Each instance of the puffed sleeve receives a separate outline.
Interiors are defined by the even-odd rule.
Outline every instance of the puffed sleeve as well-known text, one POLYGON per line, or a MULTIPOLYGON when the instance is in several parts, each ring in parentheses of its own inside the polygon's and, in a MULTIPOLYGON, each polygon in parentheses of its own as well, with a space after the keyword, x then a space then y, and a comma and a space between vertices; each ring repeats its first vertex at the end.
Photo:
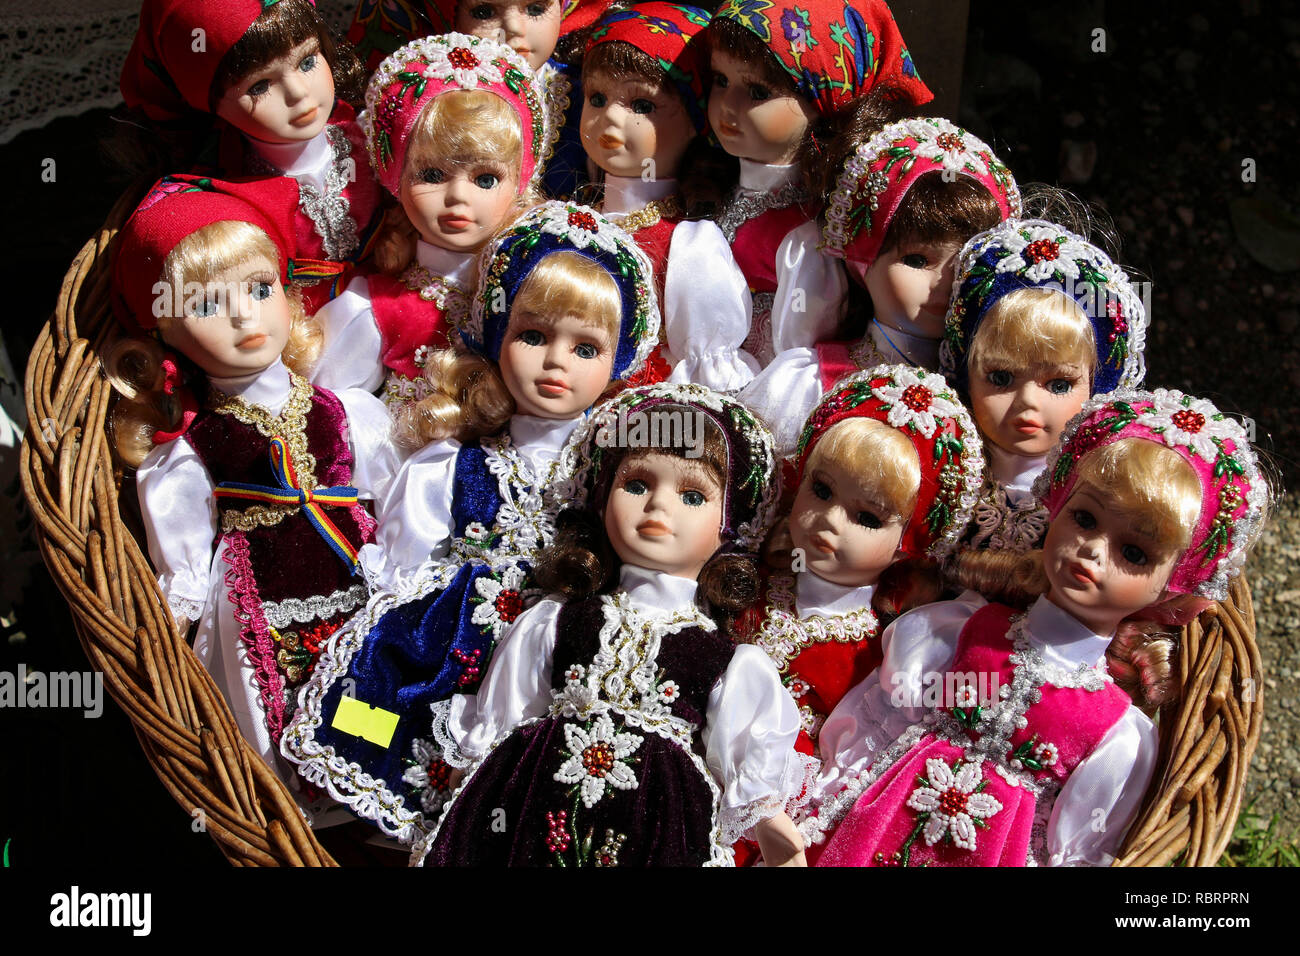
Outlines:
POLYGON ((798 711, 768 655, 753 645, 738 646, 722 678, 717 682, 708 698, 703 736, 708 767, 722 785, 721 828, 725 842, 732 843, 761 821, 785 810, 792 811, 803 801, 816 769, 815 761, 793 749, 801 726, 798 711))
POLYGON ((807 419, 822 396, 820 367, 816 348, 802 347, 787 350, 777 355, 769 365, 755 376, 753 380, 739 395, 739 399, 767 424, 773 434, 778 454, 784 457, 793 453, 807 419))
POLYGON ((824 764, 814 792, 814 803, 836 792, 849 778, 865 771, 878 754, 933 707, 933 700, 927 700, 927 688, 933 696, 936 684, 955 658, 958 637, 971 616, 988 601, 969 589, 955 600, 922 606, 899 617, 882 632, 882 665, 845 695, 821 728, 818 741, 824 764))
POLYGON ((182 438, 152 449, 137 471, 136 481, 151 560, 158 575, 160 587, 174 617, 194 621, 202 615, 208 598, 211 569, 218 532, 218 515, 212 479, 192 445, 182 438))
POLYGON ((679 222, 672 235, 665 275, 663 312, 668 350, 676 361, 669 382, 702 384, 719 391, 733 392, 748 384, 759 367, 757 360, 740 348, 750 330, 752 302, 747 283, 719 227, 709 220, 679 222))
POLYGON ((337 393, 347 388, 358 388, 373 393, 383 384, 385 373, 382 357, 382 339, 371 309, 368 278, 361 276, 353 279, 341 294, 321 307, 314 315, 323 328, 324 342, 322 353, 312 377, 312 383, 337 393))
POLYGON ((461 445, 453 439, 432 443, 412 454, 401 466, 391 483, 381 508, 375 544, 365 546, 360 556, 368 581, 372 587, 396 588, 400 580, 431 557, 442 557, 446 555, 453 530, 452 505, 456 459, 461 445))
POLYGON ((433 736, 443 750, 443 757, 452 767, 467 767, 483 758, 495 742, 525 720, 544 715, 553 699, 551 687, 552 658, 557 639, 556 624, 563 603, 547 598, 523 612, 508 629, 492 656, 486 675, 476 695, 457 695, 433 705, 433 736))
POLYGON ((772 329, 774 350, 776 354, 792 348, 809 346, 836 338, 846 309, 847 277, 839 261, 824 254, 818 248, 821 237, 817 221, 810 221, 789 232, 778 248, 776 259, 777 287, 772 308, 772 329))
POLYGON ((348 420, 348 441, 353 454, 352 484, 358 489, 359 497, 373 499, 381 509, 387 502, 392 483, 399 471, 403 462, 401 451, 392 439, 392 418, 385 404, 369 392, 359 389, 347 389, 336 394, 345 409, 348 420))
POLYGON ((1047 832, 1048 864, 1055 866, 1106 866, 1110 864, 1138 810, 1154 772, 1159 747, 1158 734, 1153 722, 1136 707, 1130 706, 1124 716, 1109 730, 1100 743, 1074 770, 1055 801, 1047 832))

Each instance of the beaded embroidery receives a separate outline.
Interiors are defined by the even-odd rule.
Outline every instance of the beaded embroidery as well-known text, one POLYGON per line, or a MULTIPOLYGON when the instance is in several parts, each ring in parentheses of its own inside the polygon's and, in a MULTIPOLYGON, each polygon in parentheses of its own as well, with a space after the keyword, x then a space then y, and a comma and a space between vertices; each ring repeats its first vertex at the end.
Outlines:
POLYGON ((769 191, 759 191, 736 187, 716 223, 729 244, 734 243, 737 232, 745 223, 771 209, 781 209, 809 201, 809 195, 800 183, 787 183, 776 189, 769 191))
MULTIPOLYGON (((801 619, 796 612, 794 577, 790 573, 772 574, 769 580, 768 601, 765 620, 753 643, 769 655, 782 675, 788 675, 790 660, 813 643, 853 643, 874 638, 880 632, 877 617, 869 607, 833 616, 813 615, 801 619)), ((792 690, 792 696, 801 697, 792 690)))
POLYGON ((675 195, 662 199, 654 200, 635 210, 624 214, 605 214, 612 222, 630 234, 657 224, 662 218, 679 219, 683 214, 683 208, 675 195))
POLYGON ((318 595, 303 599, 291 598, 278 602, 264 601, 262 607, 268 624, 275 628, 286 628, 295 623, 309 623, 352 610, 364 603, 368 596, 367 588, 360 583, 328 595, 318 595))

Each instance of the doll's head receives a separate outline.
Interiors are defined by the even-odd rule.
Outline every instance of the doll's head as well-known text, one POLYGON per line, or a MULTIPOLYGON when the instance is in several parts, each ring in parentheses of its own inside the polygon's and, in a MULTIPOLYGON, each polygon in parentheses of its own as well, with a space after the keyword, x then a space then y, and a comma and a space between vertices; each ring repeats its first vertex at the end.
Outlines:
POLYGON ((823 247, 828 255, 844 259, 847 273, 871 295, 875 319, 888 328, 923 338, 941 338, 958 255, 969 238, 1020 212, 1020 195, 1012 174, 980 139, 941 118, 914 118, 891 124, 850 148, 829 198, 823 228, 823 247))
POLYGON ((189 109, 218 115, 248 137, 270 143, 307 141, 322 132, 333 110, 336 96, 353 103, 359 100, 365 74, 351 47, 336 42, 311 0, 231 0, 217 4, 203 0, 146 0, 142 9, 139 29, 122 74, 121 89, 128 106, 141 108, 154 120, 175 119, 189 109))
POLYGON ((561 457, 566 476, 553 490, 556 500, 570 503, 558 517, 555 545, 544 554, 537 570, 542 586, 576 599, 608 588, 616 581, 619 565, 626 563, 700 580, 700 594, 714 612, 729 618, 756 599, 754 551, 770 526, 777 500, 776 469, 770 434, 743 406, 702 386, 661 384, 626 390, 598 408, 573 436, 561 457))
POLYGON ((526 60, 532 70, 539 70, 553 54, 561 31, 561 24, 566 4, 562 0, 446 0, 455 6, 454 29, 461 33, 493 40, 508 45, 513 51, 526 60))
POLYGON ((581 123, 582 143, 589 157, 606 172, 615 176, 667 179, 679 177, 682 161, 694 137, 708 133, 704 77, 708 66, 702 38, 710 14, 698 8, 653 0, 603 16, 591 33, 583 63, 582 82, 584 101, 581 123))
POLYGON ((1045 454, 1088 397, 1139 384, 1144 374, 1145 312, 1125 274, 1098 247, 1047 221, 1012 219, 971 239, 960 255, 941 351, 941 366, 970 397, 971 409, 987 440, 1005 451, 1031 458, 1045 454))
POLYGON ((791 10, 739 0, 727 0, 716 12, 708 30, 712 56, 713 86, 709 103, 709 120, 724 149, 730 154, 759 163, 781 165, 794 162, 804 143, 816 136, 824 140, 832 136, 838 116, 851 101, 878 86, 891 88, 897 98, 914 108, 933 98, 919 78, 889 9, 883 0, 867 0, 851 6, 835 0, 814 0, 791 10))
POLYGON ((901 557, 938 559, 951 550, 970 516, 983 467, 982 449, 973 424, 953 391, 939 375, 898 365, 878 367, 844 378, 822 399, 804 428, 796 454, 798 489, 789 527, 794 546, 801 550, 807 569, 830 582, 851 586, 874 584, 884 570, 901 557))
POLYGON ((424 366, 429 396, 407 410, 401 439, 411 445, 449 437, 465 440, 496 432, 515 412, 549 418, 573 418, 583 414, 614 380, 639 369, 658 337, 658 305, 650 282, 651 266, 631 238, 588 207, 552 202, 534 208, 494 239, 481 255, 479 287, 469 314, 461 318, 458 330, 466 349, 435 353, 424 366))
POLYGON ((401 212, 394 211, 379 242, 381 268, 390 273, 400 272, 414 257, 413 235, 441 248, 463 252, 478 251, 527 200, 538 168, 544 113, 528 66, 505 45, 456 33, 418 39, 383 61, 367 88, 366 138, 371 163, 381 184, 399 200, 401 212))

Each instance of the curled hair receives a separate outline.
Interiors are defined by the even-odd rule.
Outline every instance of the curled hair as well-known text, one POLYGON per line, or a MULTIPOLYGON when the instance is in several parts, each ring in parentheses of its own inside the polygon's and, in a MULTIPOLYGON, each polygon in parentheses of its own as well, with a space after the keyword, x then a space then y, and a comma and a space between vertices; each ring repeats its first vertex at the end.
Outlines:
POLYGON ((985 315, 970 344, 967 362, 972 380, 994 369, 1078 365, 1086 370, 1091 381, 1097 367, 1097 352, 1092 324, 1077 303, 1063 292, 1045 288, 1018 289, 1000 299, 985 315))
POLYGON ((833 425, 816 444, 804 468, 804 481, 810 480, 812 471, 823 463, 835 464, 854 475, 867 495, 879 499, 901 518, 905 527, 910 519, 921 483, 920 462, 914 445, 901 431, 875 419, 865 418, 847 418, 833 425))
POLYGON ((844 166, 860 145, 865 143, 886 126, 906 118, 913 112, 897 88, 887 83, 882 83, 840 107, 831 121, 818 130, 816 142, 806 140, 798 158, 804 170, 805 181, 811 194, 823 203, 828 202, 844 166))
POLYGON ((1122 622, 1106 651, 1108 669, 1116 684, 1130 696, 1139 708, 1149 711, 1178 698, 1180 690, 1174 670, 1180 648, 1177 630, 1161 622, 1146 620, 1127 620, 1122 622))
MULTIPOLYGON (((513 171, 517 180, 522 169, 523 139, 519 115, 507 101, 492 93, 479 90, 452 90, 436 97, 425 105, 409 137, 402 180, 409 182, 419 181, 422 170, 432 166, 451 169, 486 163, 513 171)), ((418 233, 402 206, 390 208, 385 216, 375 241, 374 259, 379 269, 387 275, 397 275, 406 269, 415 258, 418 233)), ((537 197, 527 193, 506 212, 502 225, 510 221, 537 197)))
POLYGON ((971 549, 958 552, 943 567, 945 579, 957 588, 974 590, 991 601, 1024 608, 1047 592, 1049 587, 1041 549, 1022 552, 971 549))
POLYGON ((290 53, 295 47, 315 37, 319 42, 321 55, 332 70, 336 97, 360 108, 364 98, 365 71, 353 48, 345 41, 335 39, 326 23, 308 0, 280 0, 261 12, 238 42, 231 47, 218 65, 211 87, 210 102, 215 105, 241 78, 290 53))
MULTIPOLYGON (((116 451, 129 466, 136 467, 153 447, 153 433, 170 429, 180 416, 176 397, 163 392, 163 350, 150 340, 122 340, 110 346, 102 357, 110 383, 122 396, 114 408, 112 426, 116 451)), ((225 220, 210 223, 186 237, 173 248, 163 262, 161 281, 172 289, 184 289, 191 283, 206 284, 220 274, 260 256, 278 265, 279 252, 274 242, 260 228, 244 221, 225 220)), ((300 289, 291 286, 286 292, 291 321, 289 335, 281 357, 290 370, 307 377, 320 356, 323 344, 323 331, 318 321, 305 313, 300 289)), ((185 373, 185 381, 197 380, 202 372, 180 356, 172 356, 185 373)), ((165 338, 176 317, 166 314, 159 318, 159 329, 165 338)))
POLYGON ((1095 245, 1117 263, 1121 245, 1121 240, 1110 213, 1097 203, 1086 201, 1062 187, 1043 183, 1027 183, 1021 189, 1022 217, 1028 219, 1040 219, 1060 225, 1095 245))

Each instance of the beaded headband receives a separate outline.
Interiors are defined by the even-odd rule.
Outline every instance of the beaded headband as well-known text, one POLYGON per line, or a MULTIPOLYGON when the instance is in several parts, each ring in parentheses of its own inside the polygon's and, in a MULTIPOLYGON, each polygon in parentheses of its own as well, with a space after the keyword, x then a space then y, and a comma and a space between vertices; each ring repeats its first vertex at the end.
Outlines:
POLYGON ((1021 215, 1021 198, 1015 179, 984 141, 944 119, 919 117, 890 124, 859 146, 845 164, 829 200, 823 232, 823 248, 828 255, 870 265, 877 259, 893 218, 902 201, 920 176, 935 171, 950 178, 960 175, 972 178, 985 187, 997 202, 1002 218, 1021 215))
POLYGON ((551 493, 561 502, 580 507, 589 501, 599 482, 606 449, 631 445, 625 438, 633 432, 629 426, 638 416, 653 410, 699 412, 721 430, 728 448, 729 481, 725 483, 722 537, 744 551, 757 551, 775 519, 779 496, 773 440, 770 431, 740 403, 701 385, 660 383, 624 390, 596 409, 574 433, 561 454, 561 480, 553 484, 551 493))
POLYGON ((622 300, 621 320, 611 377, 622 379, 638 371, 659 339, 660 315, 652 280, 653 268, 645 254, 626 233, 590 207, 553 201, 537 205, 487 244, 480 257, 480 283, 469 313, 457 329, 469 349, 498 361, 516 294, 538 263, 547 256, 558 251, 573 251, 601 265, 616 283, 622 300))
POLYGON ((807 421, 794 454, 799 483, 814 448, 830 428, 842 421, 854 418, 876 419, 900 431, 914 444, 920 465, 921 479, 913 512, 905 528, 899 546, 910 556, 938 559, 951 552, 971 519, 983 480, 983 448, 975 424, 953 390, 939 374, 903 365, 882 365, 844 377, 822 399, 807 421))
POLYGON ((1125 273, 1098 247, 1062 227, 1042 219, 1011 219, 972 238, 960 253, 940 351, 941 368, 962 389, 968 388, 968 355, 972 339, 989 310, 1004 296, 1022 289, 1040 288, 1055 290, 1077 304, 1092 324, 1098 364, 1091 389, 1094 395, 1106 394, 1118 387, 1137 388, 1145 376, 1144 346, 1148 321, 1144 307, 1125 273))
POLYGON ((366 92, 366 111, 362 118, 370 161, 380 182, 395 196, 399 194, 410 135, 426 105, 436 97, 451 90, 479 90, 496 94, 510 104, 519 114, 523 147, 517 194, 522 195, 540 172, 539 155, 543 146, 544 108, 535 87, 534 75, 525 60, 504 44, 455 32, 414 40, 384 60, 371 79, 366 92))
POLYGON ((1077 463, 1094 450, 1124 438, 1139 438, 1162 444, 1177 452, 1194 469, 1203 490, 1200 515, 1189 546, 1173 570, 1168 589, 1178 593, 1192 593, 1215 600, 1226 599, 1228 582, 1243 568, 1247 550, 1260 531, 1268 500, 1268 487, 1241 424, 1219 411, 1212 403, 1174 390, 1158 389, 1153 392, 1128 390, 1090 400, 1064 430, 1060 444, 1050 452, 1045 469, 1033 487, 1054 520, 1070 497, 1078 480, 1077 463))

